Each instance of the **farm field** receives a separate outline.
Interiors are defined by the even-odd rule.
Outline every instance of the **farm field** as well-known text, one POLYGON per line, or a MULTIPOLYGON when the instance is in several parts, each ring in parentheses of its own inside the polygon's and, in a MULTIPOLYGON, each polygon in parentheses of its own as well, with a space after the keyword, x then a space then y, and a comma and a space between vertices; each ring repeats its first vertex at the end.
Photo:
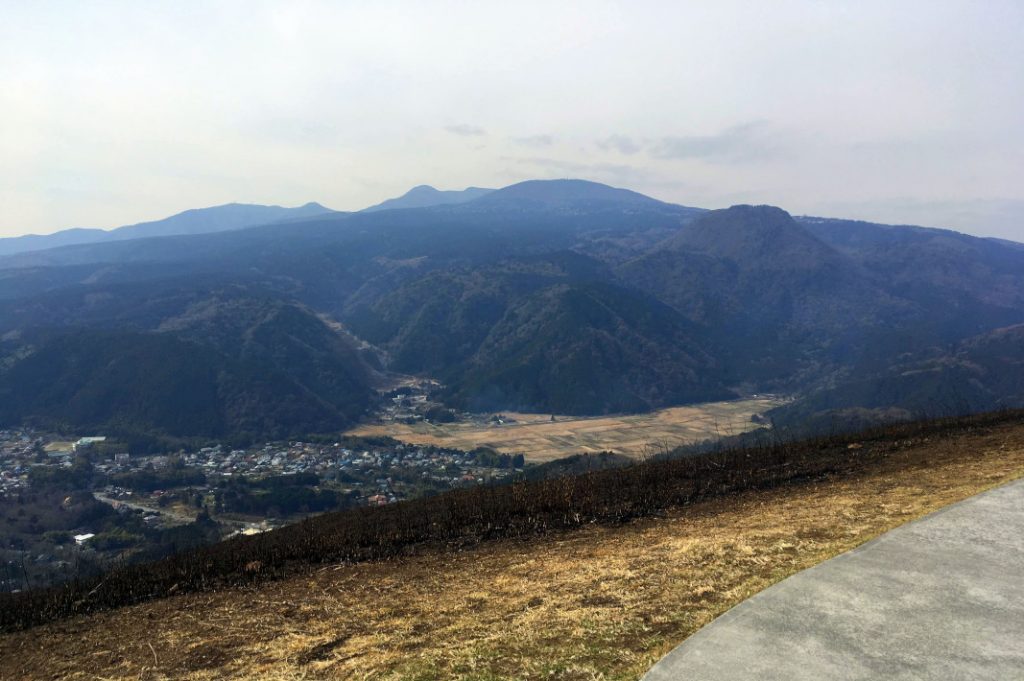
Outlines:
POLYGON ((467 421, 444 424, 421 422, 413 424, 393 423, 377 423, 363 424, 347 432, 348 435, 373 436, 386 435, 411 444, 442 446, 470 450, 483 445, 505 453, 523 453, 529 462, 540 463, 576 454, 609 451, 637 458, 665 449, 716 437, 738 434, 758 427, 750 418, 783 403, 781 399, 774 397, 755 398, 675 407, 644 414, 598 417, 556 416, 553 422, 550 414, 502 412, 504 423, 491 422, 483 417, 467 421))

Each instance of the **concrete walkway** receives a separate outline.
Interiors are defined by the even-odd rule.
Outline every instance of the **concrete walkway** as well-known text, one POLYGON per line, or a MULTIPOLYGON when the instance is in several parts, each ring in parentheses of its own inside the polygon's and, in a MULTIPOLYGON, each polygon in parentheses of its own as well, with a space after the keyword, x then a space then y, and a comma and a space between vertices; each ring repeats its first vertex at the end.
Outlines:
POLYGON ((852 551, 790 577, 726 612, 667 655, 644 677, 644 681, 709 681, 958 680, 1024 681, 1024 481, 1018 481, 974 497, 889 532, 852 551))

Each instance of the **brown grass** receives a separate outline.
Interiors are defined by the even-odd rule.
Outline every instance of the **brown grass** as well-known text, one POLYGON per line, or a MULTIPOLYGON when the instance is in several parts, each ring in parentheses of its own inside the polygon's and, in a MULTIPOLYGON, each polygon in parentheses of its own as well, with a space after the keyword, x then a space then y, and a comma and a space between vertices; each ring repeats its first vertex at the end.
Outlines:
POLYGON ((78 678, 159 679, 165 678, 340 679, 636 679, 662 655, 724 610, 780 579, 851 548, 891 528, 986 489, 1024 475, 1024 425, 1002 425, 984 432, 904 446, 893 444, 889 456, 854 477, 817 481, 698 504, 652 519, 615 527, 594 527, 537 540, 496 542, 462 553, 426 554, 394 562, 332 567, 253 590, 235 590, 179 597, 39 627, 0 638, 0 679, 78 678))
POLYGON ((750 418, 781 404, 780 400, 760 398, 675 407, 644 414, 603 417, 581 417, 559 416, 552 423, 550 414, 503 412, 505 416, 515 419, 515 423, 497 425, 463 422, 448 424, 417 423, 409 425, 397 423, 360 425, 345 434, 360 436, 390 436, 411 444, 440 446, 468 450, 484 445, 505 453, 523 453, 528 461, 540 463, 576 454, 609 451, 636 457, 709 439, 738 434, 758 427, 750 418))

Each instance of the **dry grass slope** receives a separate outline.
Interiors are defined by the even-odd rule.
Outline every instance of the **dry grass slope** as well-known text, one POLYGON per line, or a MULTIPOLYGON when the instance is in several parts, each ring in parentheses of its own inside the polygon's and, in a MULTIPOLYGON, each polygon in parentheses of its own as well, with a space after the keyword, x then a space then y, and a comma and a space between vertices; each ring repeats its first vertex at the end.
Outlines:
POLYGON ((718 497, 670 510, 663 516, 609 526, 598 525, 528 540, 501 540, 459 552, 428 552, 400 560, 333 566, 263 586, 181 596, 37 627, 0 638, 0 679, 213 679, 636 679, 665 652, 729 607, 778 580, 853 547, 893 527, 1024 474, 1024 427, 1019 420, 980 428, 871 444, 878 453, 859 469, 792 481, 785 486, 718 497))

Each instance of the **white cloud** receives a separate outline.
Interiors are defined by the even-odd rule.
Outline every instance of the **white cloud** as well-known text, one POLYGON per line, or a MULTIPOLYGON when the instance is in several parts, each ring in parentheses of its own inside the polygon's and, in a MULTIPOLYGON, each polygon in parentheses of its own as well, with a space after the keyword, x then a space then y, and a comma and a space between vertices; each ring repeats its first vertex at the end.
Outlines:
POLYGON ((604 150, 613 150, 623 154, 630 155, 639 152, 643 147, 643 143, 635 140, 629 136, 614 134, 596 142, 597 146, 604 150))
POLYGON ((467 124, 459 124, 457 125, 449 125, 444 127, 444 130, 452 134, 465 137, 476 137, 486 135, 486 131, 481 127, 467 124))
POLYGON ((764 159, 776 157, 781 153, 775 142, 771 127, 764 121, 756 121, 730 127, 718 133, 709 135, 666 136, 647 146, 652 157, 663 159, 702 159, 711 162, 726 162, 731 163, 764 159))
POLYGON ((540 135, 534 135, 519 137, 512 137, 511 141, 515 144, 528 147, 547 147, 551 146, 556 142, 555 137, 551 135, 542 134, 540 135))

